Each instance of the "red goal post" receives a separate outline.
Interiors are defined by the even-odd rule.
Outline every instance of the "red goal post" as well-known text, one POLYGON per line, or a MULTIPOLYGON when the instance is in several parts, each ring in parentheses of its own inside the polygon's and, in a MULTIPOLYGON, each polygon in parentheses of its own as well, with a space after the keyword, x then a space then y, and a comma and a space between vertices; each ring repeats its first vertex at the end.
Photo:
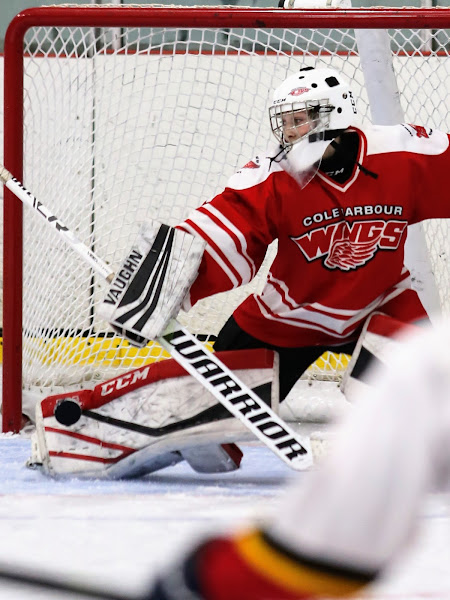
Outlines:
MULTIPOLYGON (((68 6, 41 7, 24 10, 11 22, 6 35, 4 61, 4 165, 105 260, 117 265, 131 244, 139 222, 151 215, 173 224, 224 186, 228 177, 270 138, 266 107, 271 90, 291 72, 303 65, 330 64, 342 70, 351 81, 363 120, 369 118, 371 109, 354 30, 390 29, 395 73, 406 120, 450 130, 447 109, 450 97, 449 48, 450 9, 266 9, 226 7, 68 6), (426 46, 422 43, 424 31, 428 32, 426 46)), ((23 397, 36 398, 74 387, 89 386, 135 366, 165 357, 156 344, 140 352, 110 334, 95 312, 103 289, 97 278, 50 233, 4 189, 3 408, 3 431, 18 431, 23 397)), ((182 321, 197 334, 213 335, 250 288, 202 303, 182 321)), ((427 247, 436 281, 441 309, 449 313, 448 223, 434 224, 427 230, 427 247)), ((325 357, 309 377, 338 379, 341 357, 325 357)))

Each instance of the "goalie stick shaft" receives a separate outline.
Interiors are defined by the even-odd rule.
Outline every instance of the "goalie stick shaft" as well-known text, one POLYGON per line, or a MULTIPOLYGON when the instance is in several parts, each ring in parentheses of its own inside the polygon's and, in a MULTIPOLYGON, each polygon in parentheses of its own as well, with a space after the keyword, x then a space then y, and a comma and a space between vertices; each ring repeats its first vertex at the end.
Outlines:
POLYGON ((310 452, 307 442, 303 440, 252 390, 237 378, 231 370, 191 334, 175 320, 172 320, 165 332, 158 341, 185 370, 201 383, 209 391, 240 421, 245 425, 279 457, 287 464, 294 469, 303 470, 312 464, 310 452))
MULTIPOLYGON (((198 381, 226 408, 281 459, 293 469, 303 470, 313 465, 309 441, 293 431, 264 401, 247 386, 210 351, 181 325, 177 320, 173 319, 161 337, 156 339, 182 367, 198 381)), ((68 229, 66 225, 38 200, 16 179, 5 168, 0 166, 0 178, 9 190, 19 199, 38 213, 97 273, 110 282, 114 275, 112 269, 68 229)))
POLYGON ((0 166, 0 178, 7 188, 20 200, 36 212, 47 222, 49 226, 53 227, 66 242, 94 269, 108 281, 112 281, 114 274, 111 268, 74 234, 68 227, 34 196, 8 171, 4 167, 0 166))

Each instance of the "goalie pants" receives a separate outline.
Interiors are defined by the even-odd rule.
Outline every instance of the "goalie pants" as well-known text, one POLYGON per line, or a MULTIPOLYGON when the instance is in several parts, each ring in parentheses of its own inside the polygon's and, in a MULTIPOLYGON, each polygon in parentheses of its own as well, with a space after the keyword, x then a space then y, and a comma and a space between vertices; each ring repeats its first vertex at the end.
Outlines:
POLYGON ((316 346, 287 348, 268 344, 252 336, 243 330, 237 323, 233 316, 231 316, 220 331, 214 346, 214 351, 238 350, 262 348, 266 348, 277 352, 279 356, 279 373, 280 401, 284 400, 292 388, 308 367, 312 364, 325 352, 330 350, 351 355, 356 345, 356 341, 336 346, 316 346))

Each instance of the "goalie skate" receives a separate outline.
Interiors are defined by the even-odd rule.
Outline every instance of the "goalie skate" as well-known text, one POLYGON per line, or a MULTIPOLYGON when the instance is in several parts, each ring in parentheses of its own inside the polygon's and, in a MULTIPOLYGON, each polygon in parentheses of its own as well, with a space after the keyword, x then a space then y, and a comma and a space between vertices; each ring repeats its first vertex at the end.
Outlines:
MULTIPOLYGON (((201 470, 201 455, 207 446, 228 444, 253 439, 252 434, 209 393, 174 361, 170 359, 134 370, 87 390, 51 396, 42 401, 36 410, 36 428, 32 442, 32 455, 28 466, 40 466, 46 474, 109 479, 141 476, 175 464, 185 459, 197 470, 201 470)), ((277 394, 277 385, 270 385, 279 379, 274 371, 277 367, 274 353, 264 350, 217 353, 221 359, 249 386, 257 391, 273 389, 272 394, 277 394)), ((206 464, 203 471, 210 472, 215 470, 206 464)), ((234 470, 231 464, 227 470, 234 470)), ((271 401, 274 408, 275 398, 271 401)))

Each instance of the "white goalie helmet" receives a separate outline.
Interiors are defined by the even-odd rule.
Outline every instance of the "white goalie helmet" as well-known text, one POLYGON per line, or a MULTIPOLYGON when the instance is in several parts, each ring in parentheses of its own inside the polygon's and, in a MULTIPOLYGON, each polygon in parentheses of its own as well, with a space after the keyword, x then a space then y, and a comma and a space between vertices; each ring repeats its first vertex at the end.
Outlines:
POLYGON ((349 86, 340 73, 331 68, 316 68, 308 67, 289 77, 275 90, 272 103, 269 109, 270 122, 272 131, 278 141, 287 152, 290 169, 294 168, 297 173, 311 169, 319 161, 330 142, 354 122, 357 112, 353 96, 349 86))

